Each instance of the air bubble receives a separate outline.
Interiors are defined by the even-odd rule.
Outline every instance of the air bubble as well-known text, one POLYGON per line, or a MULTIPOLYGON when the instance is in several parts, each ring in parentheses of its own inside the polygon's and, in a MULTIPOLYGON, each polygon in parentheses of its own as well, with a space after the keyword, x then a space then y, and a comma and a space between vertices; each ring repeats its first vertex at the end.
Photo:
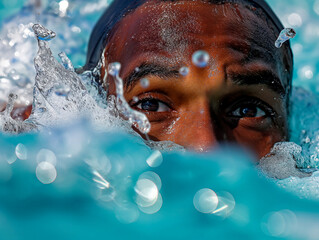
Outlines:
POLYGON ((152 205, 148 207, 143 207, 138 205, 138 208, 143 212, 147 214, 154 214, 160 210, 162 206, 163 202, 163 200, 161 195, 159 192, 156 202, 152 205))
POLYGON ((139 214, 140 214, 137 207, 131 203, 126 203, 122 205, 120 205, 116 211, 116 217, 120 222, 128 224, 131 223, 135 222, 139 218, 139 214))
POLYGON ((275 237, 287 237, 291 236, 291 234, 296 227, 298 227, 298 221, 297 217, 295 213, 289 210, 280 210, 282 211, 267 213, 263 218, 261 224, 261 228, 264 233, 270 236, 275 237))
POLYGON ((53 164, 52 164, 48 162, 40 162, 37 167, 36 170, 36 175, 38 179, 38 180, 44 184, 49 184, 55 181, 55 180, 57 176, 57 172, 53 164))
POLYGON ((213 190, 206 188, 199 190, 195 195, 193 201, 193 203, 195 207, 199 212, 208 214, 209 213, 213 213, 216 209, 218 205, 218 198, 216 194, 213 190))
POLYGON ((19 158, 21 160, 26 160, 27 158, 27 151, 28 153, 26 146, 20 143, 20 144, 17 145, 15 149, 15 151, 17 158, 19 158))
POLYGON ((221 217, 224 218, 228 217, 233 211, 235 207, 235 200, 231 193, 225 192, 219 192, 218 194, 217 192, 218 200, 218 204, 216 209, 212 212, 213 214, 221 217))
POLYGON ((139 177, 139 181, 141 179, 147 179, 153 182, 153 184, 154 182, 156 186, 157 188, 159 192, 162 186, 162 182, 161 179, 158 174, 157 174, 154 172, 150 171, 142 173, 139 177))
POLYGON ((152 181, 148 179, 144 179, 144 178, 138 180, 134 189, 137 195, 135 200, 138 206, 143 207, 149 207, 155 204, 158 198, 159 192, 157 187, 156 184, 152 181))
POLYGON ((319 14, 319 0, 316 0, 313 6, 314 11, 318 16, 319 14))
POLYGON ((300 27, 302 24, 302 20, 301 16, 297 13, 293 13, 289 15, 288 18, 288 23, 293 27, 300 27))
POLYGON ((148 158, 146 161, 147 163, 150 167, 155 167, 153 168, 160 166, 162 164, 163 160, 163 158, 161 152, 157 150, 155 150, 148 158))
POLYGON ((10 163, 10 165, 13 164, 15 161, 16 163, 17 158, 16 155, 9 155, 11 156, 7 156, 6 159, 9 165, 10 163))
POLYGON ((41 149, 38 153, 36 157, 37 162, 39 163, 44 162, 48 162, 52 164, 52 165, 56 165, 57 160, 56 157, 55 153, 50 150, 46 149, 41 149))

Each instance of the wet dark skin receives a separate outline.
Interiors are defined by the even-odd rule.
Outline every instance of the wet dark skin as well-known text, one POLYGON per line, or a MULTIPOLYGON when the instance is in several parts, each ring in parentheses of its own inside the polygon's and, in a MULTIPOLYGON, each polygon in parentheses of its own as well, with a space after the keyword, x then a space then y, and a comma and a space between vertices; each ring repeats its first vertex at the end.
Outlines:
MULTIPOLYGON (((266 22, 245 6, 230 4, 217 5, 196 1, 183 1, 176 3, 167 2, 149 2, 141 6, 132 13, 123 18, 114 29, 107 45, 105 55, 106 63, 119 62, 123 65, 119 75, 124 79, 125 89, 125 97, 131 107, 146 114, 151 124, 150 138, 159 141, 169 140, 195 151, 208 151, 223 142, 233 142, 250 149, 260 158, 267 154, 275 143, 287 139, 287 115, 285 91, 282 85, 285 70, 282 63, 282 54, 274 46, 276 35, 266 22), (200 68, 192 64, 192 54, 198 50, 205 50, 210 56, 208 67, 200 68), (187 76, 179 75, 178 70, 185 65, 190 70, 187 76), (142 78, 149 79, 149 86, 145 88, 139 83, 142 78), (138 66, 139 72, 134 71, 138 66)), ((108 76, 109 94, 116 95, 113 79, 108 76)))

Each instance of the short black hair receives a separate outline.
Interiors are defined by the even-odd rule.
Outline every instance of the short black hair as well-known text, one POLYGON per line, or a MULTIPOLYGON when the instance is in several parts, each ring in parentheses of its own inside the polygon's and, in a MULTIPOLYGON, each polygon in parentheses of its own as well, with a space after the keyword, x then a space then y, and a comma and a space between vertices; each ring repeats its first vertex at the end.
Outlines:
MULTIPOLYGON (((176 2, 182 0, 114 0, 112 4, 108 7, 95 26, 91 34, 89 42, 86 63, 82 70, 91 70, 96 67, 102 56, 103 51, 106 46, 108 38, 112 30, 119 21, 126 16, 145 3, 152 1, 159 2, 176 2)), ((273 29, 278 35, 284 27, 279 19, 267 3, 263 0, 197 0, 214 4, 224 4, 228 3, 239 4, 244 4, 254 9, 258 9, 260 13, 265 16, 267 23, 271 22, 274 27, 273 29)), ((286 77, 284 85, 287 92, 288 99, 291 91, 293 67, 293 56, 289 41, 283 46, 284 50, 284 55, 283 61, 286 71, 286 77)), ((258 10, 253 12, 261 18, 261 14, 258 14, 258 10)))

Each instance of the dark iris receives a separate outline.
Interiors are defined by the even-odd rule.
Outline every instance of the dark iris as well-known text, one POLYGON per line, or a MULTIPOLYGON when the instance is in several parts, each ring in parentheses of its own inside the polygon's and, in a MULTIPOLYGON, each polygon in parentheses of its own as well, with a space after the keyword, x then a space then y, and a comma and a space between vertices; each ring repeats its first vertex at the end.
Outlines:
POLYGON ((145 111, 154 111, 154 112, 158 111, 159 107, 159 103, 158 101, 153 99, 153 100, 151 99, 149 100, 145 100, 141 102, 141 109, 145 111))
POLYGON ((245 106, 247 107, 242 107, 240 110, 240 115, 243 117, 256 117, 257 113, 257 111, 258 111, 256 106, 245 106))

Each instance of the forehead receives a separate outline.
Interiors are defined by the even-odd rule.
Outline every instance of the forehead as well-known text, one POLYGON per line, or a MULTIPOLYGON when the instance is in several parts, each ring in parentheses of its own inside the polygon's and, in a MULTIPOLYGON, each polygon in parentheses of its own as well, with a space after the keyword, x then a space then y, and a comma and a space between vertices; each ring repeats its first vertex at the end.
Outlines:
MULTIPOLYGON (((277 68, 279 58, 274 45, 276 37, 274 32, 265 20, 255 14, 253 10, 242 5, 227 3, 218 5, 199 1, 179 1, 175 2, 148 2, 138 8, 119 22, 109 39, 109 43, 107 47, 108 62, 119 61, 124 65, 133 61, 138 57, 142 57, 151 61, 162 58, 165 59, 170 59, 170 62, 185 62, 193 52, 199 49, 206 49, 214 52, 214 49, 227 49, 229 53, 235 52, 240 55, 241 59, 245 61, 256 59, 262 59, 277 68)), ((220 53, 216 52, 216 58, 221 57, 225 53, 220 53)))

